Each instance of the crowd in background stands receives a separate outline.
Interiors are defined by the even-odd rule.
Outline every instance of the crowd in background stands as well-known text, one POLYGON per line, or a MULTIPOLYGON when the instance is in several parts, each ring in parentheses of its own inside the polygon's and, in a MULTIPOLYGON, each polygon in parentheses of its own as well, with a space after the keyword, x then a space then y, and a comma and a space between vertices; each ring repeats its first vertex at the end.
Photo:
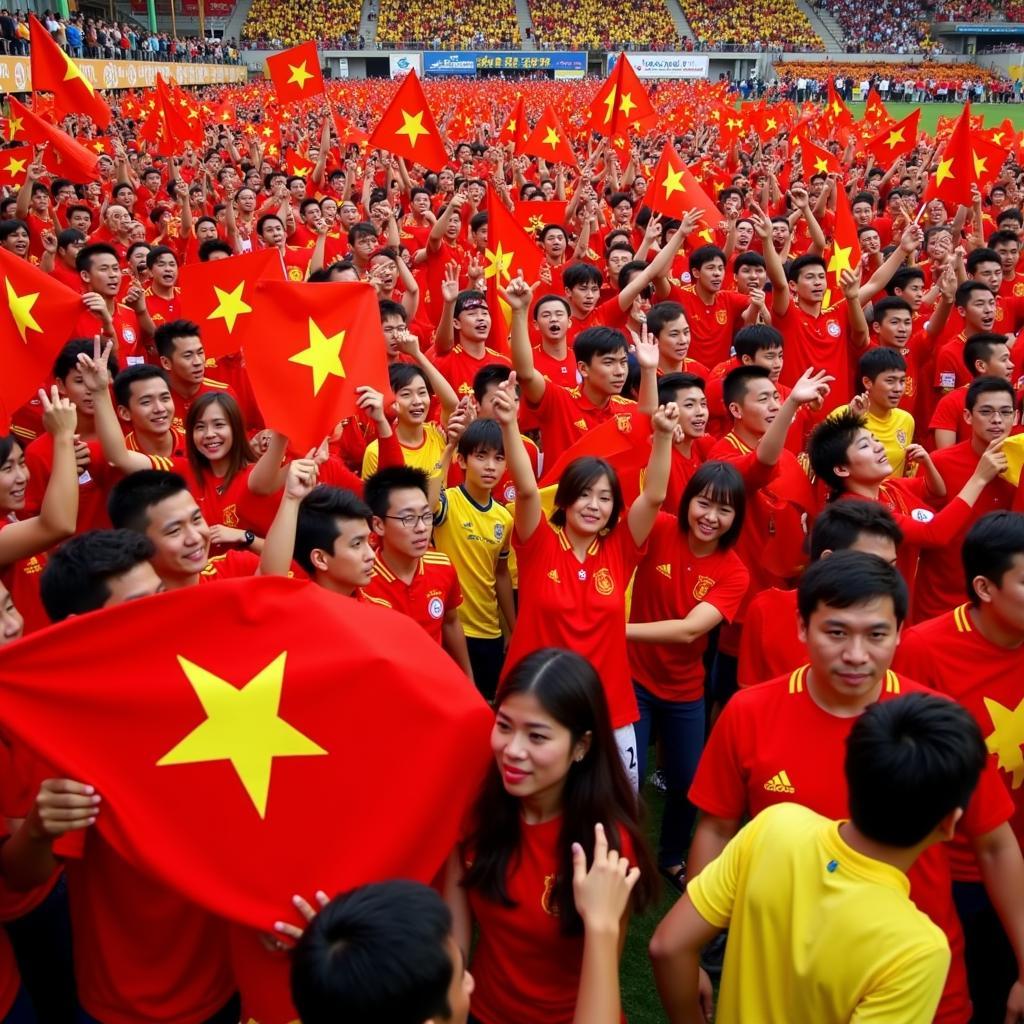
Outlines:
POLYGON ((982 21, 992 19, 997 13, 993 5, 987 0, 946 0, 933 5, 932 16, 933 20, 942 22, 973 21, 982 21))
POLYGON ((243 46, 247 48, 277 48, 294 46, 314 38, 321 49, 348 48, 362 48, 359 28, 362 6, 360 0, 253 0, 245 19, 242 31, 243 46))
POLYGON ((826 66, 808 61, 774 65, 778 79, 768 87, 766 94, 772 100, 788 99, 797 103, 820 100, 826 95, 828 75, 832 75, 837 93, 846 101, 865 100, 869 87, 873 86, 885 101, 962 103, 969 99, 973 102, 1019 102, 1021 98, 1020 85, 996 71, 973 64, 947 65, 923 65, 888 63, 856 64, 830 63, 826 66))
POLYGON ((664 3, 647 3, 642 0, 621 0, 610 6, 598 0, 580 0, 570 5, 561 0, 530 0, 530 10, 535 32, 543 44, 572 45, 595 48, 618 49, 628 40, 635 49, 660 49, 678 42, 678 33, 664 3))
POLYGON ((777 50, 787 52, 824 51, 824 43, 814 31, 808 19, 792 0, 753 0, 740 6, 729 0, 681 0, 681 7, 698 41, 698 49, 723 50, 730 49, 761 50, 777 50))
POLYGON ((383 46, 418 43, 427 48, 502 48, 519 45, 521 41, 514 0, 447 0, 442 5, 429 0, 380 0, 377 27, 377 43, 383 46))
MULTIPOLYGON (((47 10, 40 19, 61 48, 75 58, 168 61, 184 63, 239 63, 239 54, 234 40, 205 39, 197 37, 180 37, 167 34, 142 31, 127 23, 120 24, 78 14, 65 19, 47 10)), ((0 52, 6 55, 27 55, 30 51, 28 14, 1 9, 0 14, 0 52)))
POLYGON ((877 52, 900 53, 943 52, 942 46, 930 39, 928 32, 929 15, 922 0, 899 0, 890 7, 865 4, 862 0, 817 0, 818 10, 825 10, 835 18, 844 33, 847 52, 877 52))

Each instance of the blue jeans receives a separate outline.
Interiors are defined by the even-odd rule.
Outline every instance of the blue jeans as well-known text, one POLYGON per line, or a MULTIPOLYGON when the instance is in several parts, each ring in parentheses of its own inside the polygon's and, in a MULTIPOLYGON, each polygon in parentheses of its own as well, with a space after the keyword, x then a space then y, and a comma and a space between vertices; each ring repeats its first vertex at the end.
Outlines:
POLYGON ((658 862, 661 867, 672 867, 681 863, 689 846, 697 811, 687 798, 687 793, 694 776, 703 749, 705 734, 705 703, 703 697, 693 701, 672 701, 659 698, 639 684, 633 682, 641 718, 635 724, 641 785, 646 775, 646 758, 653 731, 660 740, 667 791, 666 801, 659 840, 658 862))

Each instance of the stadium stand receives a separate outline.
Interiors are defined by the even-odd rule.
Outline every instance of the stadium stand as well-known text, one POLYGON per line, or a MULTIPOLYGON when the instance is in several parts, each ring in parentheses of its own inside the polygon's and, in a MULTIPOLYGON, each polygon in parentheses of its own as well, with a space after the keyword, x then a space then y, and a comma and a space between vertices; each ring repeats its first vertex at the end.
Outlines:
POLYGON ((250 43, 277 43, 284 46, 293 46, 310 39, 316 39, 322 48, 325 44, 339 44, 357 37, 361 14, 361 0, 253 0, 242 30, 242 37, 250 43))
POLYGON ((755 0, 738 6, 731 0, 681 0, 682 9, 698 42, 698 49, 724 50, 731 49, 762 50, 781 50, 787 52, 822 51, 826 48, 806 17, 791 0, 755 0))
POLYGON ((610 6, 598 0, 583 0, 569 5, 563 0, 531 0, 530 11, 537 39, 541 46, 564 46, 618 49, 628 44, 631 49, 661 49, 679 44, 678 34, 663 0, 648 3, 643 0, 622 0, 610 6))
POLYGON ((379 44, 389 46, 418 43, 425 47, 502 47, 520 44, 520 34, 513 0, 446 0, 442 5, 429 0, 380 0, 376 38, 379 44))

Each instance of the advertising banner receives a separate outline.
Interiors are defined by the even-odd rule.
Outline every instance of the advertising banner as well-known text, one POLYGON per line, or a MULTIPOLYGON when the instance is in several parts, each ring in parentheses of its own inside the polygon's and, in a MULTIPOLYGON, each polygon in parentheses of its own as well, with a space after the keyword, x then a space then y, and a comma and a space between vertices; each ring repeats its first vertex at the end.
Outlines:
POLYGON ((422 76, 423 72, 423 66, 420 52, 407 51, 389 53, 390 73, 391 78, 400 77, 415 69, 417 73, 422 76))
POLYGON ((425 75, 472 77, 482 71, 552 71, 557 78, 570 77, 583 77, 587 68, 587 52, 495 51, 428 51, 423 53, 423 70, 425 75))
MULTIPOLYGON (((700 79, 708 77, 709 67, 709 58, 705 56, 697 56, 690 54, 663 52, 651 52, 649 53, 628 53, 628 59, 639 77, 649 79, 700 79)), ((614 65, 614 57, 609 60, 609 72, 614 65)))
MULTIPOLYGON (((167 80, 173 78, 180 86, 194 86, 235 82, 244 83, 247 78, 247 68, 241 65, 196 64, 161 62, 76 59, 76 63, 86 78, 97 88, 109 90, 149 87, 155 86, 157 72, 162 73, 167 80)), ((29 57, 0 56, 0 93, 18 93, 32 91, 29 57)))

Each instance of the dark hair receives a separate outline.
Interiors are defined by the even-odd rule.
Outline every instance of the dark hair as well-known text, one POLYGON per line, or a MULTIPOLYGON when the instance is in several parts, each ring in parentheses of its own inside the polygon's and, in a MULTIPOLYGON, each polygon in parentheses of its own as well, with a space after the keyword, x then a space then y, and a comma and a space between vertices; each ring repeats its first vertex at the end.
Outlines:
MULTIPOLYGON (((77 253, 75 265, 78 272, 90 272, 93 257, 101 255, 112 256, 120 262, 117 251, 113 246, 106 243, 94 243, 84 247, 77 253)), ((4 225, 0 223, 0 233, 4 225)))
POLYGON ((163 245, 157 245, 149 249, 146 260, 146 267, 151 271, 157 260, 166 255, 172 256, 177 264, 177 257, 173 250, 169 246, 163 245))
POLYGON ((385 318, 394 317, 398 317, 402 319, 403 323, 407 323, 408 319, 408 313, 405 307, 400 303, 387 299, 378 299, 379 316, 382 322, 385 318))
POLYGON ((835 493, 842 493, 845 489, 845 481, 835 473, 835 466, 848 466, 849 460, 848 452, 858 433, 866 427, 866 419, 847 410, 829 416, 816 427, 810 437, 807 450, 813 472, 835 493))
POLYGON ((550 224, 544 226, 537 235, 538 242, 542 244, 546 238, 547 235, 556 230, 561 232, 564 237, 568 238, 568 232, 564 226, 560 224, 550 224))
POLYGON ((140 470, 118 481, 110 491, 107 504, 108 515, 114 528, 131 530, 143 534, 148 526, 148 510, 153 506, 188 489, 185 479, 177 473, 154 470, 140 470))
POLYGON ((673 322, 681 317, 686 317, 685 309, 680 303, 672 301, 662 301, 651 306, 646 315, 646 322, 648 331, 651 336, 657 337, 666 325, 673 322))
POLYGON ((723 380, 723 401, 727 410, 732 403, 741 404, 752 381, 759 380, 770 380, 770 371, 765 367, 754 365, 742 365, 730 371, 723 380))
POLYGON ((268 213, 261 216, 257 221, 256 227, 257 235, 262 238, 264 228, 266 224, 273 220, 278 222, 283 228, 284 226, 283 222, 280 217, 272 213, 268 213))
POLYGON ((858 717, 847 738, 844 770, 847 782, 850 819, 866 838, 891 847, 910 848, 926 839, 942 820, 958 808, 965 810, 989 755, 977 722, 967 710, 955 702, 931 693, 916 692, 872 704, 858 717))
POLYGON ((619 330, 611 327, 595 326, 586 329, 580 332, 573 341, 572 348, 575 359, 589 365, 595 357, 615 354, 620 352, 628 353, 628 345, 625 335, 619 330))
POLYGON ((737 331, 734 340, 734 347, 735 353, 738 358, 745 356, 752 359, 760 351, 783 347, 783 339, 781 334, 776 328, 766 324, 756 324, 743 327, 737 331))
POLYGON ((402 389, 409 386, 416 378, 422 379, 427 389, 428 393, 432 394, 430 383, 420 368, 416 365, 403 363, 393 363, 388 366, 389 383, 392 390, 395 394, 402 389))
POLYGON ((207 474, 212 474, 212 466, 209 459, 198 448, 193 437, 196 424, 209 407, 216 404, 220 407, 231 430, 232 439, 230 448, 226 454, 228 469, 220 486, 225 488, 229 486, 239 472, 249 465, 259 460, 246 435, 243 415, 235 398, 227 392, 214 391, 200 394, 188 410, 185 423, 186 450, 189 464, 198 484, 202 487, 207 474))
POLYGON ((954 304, 956 307, 965 308, 970 299, 973 294, 983 291, 989 295, 993 295, 992 289, 987 285, 979 281, 969 280, 960 284, 957 288, 955 293, 954 304))
POLYGON ((17 231, 23 230, 30 235, 30 232, 27 223, 20 219, 7 219, 0 222, 0 242, 4 242, 17 231))
POLYGON ((831 502, 822 511, 814 521, 809 538, 809 553, 812 561, 818 561, 826 550, 833 552, 852 548, 862 534, 891 539, 897 547, 903 542, 903 534, 890 512, 878 502, 852 500, 831 502))
POLYGON ((70 245, 83 243, 86 239, 85 233, 76 228, 64 228, 57 236, 57 246, 58 250, 65 249, 70 245))
POLYGON ((405 489, 417 489, 428 495, 428 477, 424 471, 411 466, 402 465, 383 468, 378 470, 364 481, 364 500, 371 510, 373 515, 383 519, 387 515, 391 493, 396 490, 405 489))
POLYGON ((354 245, 357 240, 364 237, 372 237, 376 239, 378 234, 377 230, 371 223, 363 221, 353 224, 348 231, 347 235, 347 239, 350 245, 354 245))
POLYGON ((49 555, 40 580, 40 597, 51 622, 60 622, 72 615, 82 614, 101 608, 111 596, 109 580, 122 575, 154 556, 154 545, 144 534, 125 529, 91 530, 68 539, 49 555))
POLYGON ((25 445, 15 434, 11 433, 5 435, 0 435, 0 465, 2 465, 11 455, 15 447, 18 447, 23 453, 25 445))
POLYGON ((350 521, 359 520, 369 523, 372 513, 370 507, 352 491, 328 485, 318 485, 302 501, 299 506, 294 545, 294 560, 311 576, 316 572, 310 557, 315 548, 331 552, 340 532, 338 520, 350 521))
POLYGON ((977 370, 974 364, 977 360, 988 362, 996 346, 1008 346, 1006 335, 983 331, 971 335, 965 342, 963 350, 963 359, 965 367, 973 377, 978 376, 977 370))
POLYGON ((906 372, 907 367, 905 359, 896 349, 885 346, 871 347, 861 355, 858 361, 857 376, 859 382, 866 378, 874 382, 881 374, 893 371, 899 371, 906 372))
POLYGON ((496 421, 485 418, 477 418, 468 426, 459 439, 457 449, 459 455, 466 458, 479 451, 494 451, 500 455, 504 455, 504 447, 501 427, 496 421))
POLYGON ((752 251, 746 251, 735 258, 733 266, 734 273, 739 271, 742 267, 754 267, 765 268, 766 264, 762 255, 752 251))
POLYGON ((1006 229, 1000 229, 992 233, 987 240, 988 247, 994 250, 995 246, 999 244, 1012 244, 1020 246, 1020 239, 1016 232, 1006 229))
POLYGON ((591 264, 580 262, 574 262, 564 270, 562 279, 565 290, 570 291, 575 287, 587 284, 595 284, 599 286, 603 283, 602 275, 599 269, 591 264))
MULTIPOLYGON (((595 823, 603 823, 611 848, 622 850, 623 834, 630 838, 641 874, 634 896, 634 906, 641 911, 658 891, 650 856, 637 818, 636 801, 619 756, 602 683, 592 664, 572 651, 543 647, 515 664, 500 686, 495 701, 496 714, 510 696, 529 693, 554 720, 569 730, 574 745, 589 734, 590 745, 583 759, 570 763, 562 795, 562 820, 558 843, 558 871, 551 889, 550 907, 557 914, 562 934, 581 935, 583 924, 575 907, 572 888, 572 843, 579 843, 592 858, 595 823)), ((465 888, 479 890, 483 897, 507 907, 515 906, 508 894, 507 878, 519 850, 522 826, 519 800, 506 791, 496 766, 490 768, 475 805, 474 825, 464 847, 473 857, 461 883, 465 888)))
MULTIPOLYGON (((94 339, 77 338, 69 341, 61 348, 54 362, 52 373, 54 379, 63 381, 78 367, 78 355, 85 354, 91 356, 94 350, 94 339)), ((116 377, 119 371, 119 366, 112 350, 107 361, 108 369, 112 377, 116 377)))
POLYGON ((612 494, 612 509, 607 523, 604 529, 610 531, 616 527, 623 508, 624 502, 620 484, 615 470, 610 463, 601 458, 593 456, 582 456, 571 461, 565 468, 558 482, 553 502, 555 507, 550 517, 550 522, 557 527, 564 527, 566 523, 566 509, 570 506, 588 489, 592 487, 604 476, 608 478, 612 494))
POLYGON ((800 617, 805 624, 821 604, 843 609, 863 604, 877 598, 888 597, 892 599, 897 625, 902 624, 906 616, 908 604, 908 591, 902 576, 895 568, 876 555, 848 549, 836 552, 827 559, 820 559, 807 568, 797 585, 797 603, 800 617))
POLYGON ((688 530, 688 509, 693 499, 705 493, 712 502, 729 505, 735 510, 735 518, 731 526, 717 541, 717 550, 722 551, 732 548, 739 539, 745 516, 746 494, 742 476, 734 466, 726 462, 710 461, 701 465, 687 483, 681 498, 678 510, 678 522, 680 530, 685 534, 688 530))
POLYGON ((561 304, 567 314, 571 314, 571 306, 567 299, 563 296, 551 294, 547 294, 539 298, 535 303, 533 307, 533 318, 536 322, 541 307, 546 304, 554 302, 561 304))
POLYGON ((898 311, 913 315, 913 311, 910 303, 906 300, 898 296, 888 296, 874 303, 872 309, 872 318, 873 322, 880 324, 884 321, 886 315, 891 312, 898 311))
POLYGON ((439 894, 427 886, 406 879, 367 884, 333 899, 310 921, 291 957, 291 998, 303 1024, 336 1024, 340 1021, 359 1022, 379 1021, 388 1024, 418 1024, 427 1019, 447 1019, 451 1013, 448 997, 454 966, 447 942, 452 928, 451 912, 439 894))
POLYGON ((812 254, 805 254, 795 259, 790 263, 787 275, 787 279, 792 282, 797 282, 802 271, 808 267, 818 267, 827 270, 827 265, 825 261, 822 257, 812 254))
POLYGON ((1001 377, 989 376, 981 376, 976 378, 968 385, 965 400, 965 409, 971 413, 983 394, 999 392, 1009 395, 1011 403, 1015 403, 1015 392, 1010 382, 1001 377))
POLYGON ((128 408, 131 395, 131 387, 135 382, 157 378, 161 379, 169 390, 170 386, 168 376, 165 370, 151 364, 137 364, 125 368, 118 373, 114 379, 113 384, 114 397, 118 405, 128 408))
POLYGON ((980 605, 980 598, 974 587, 974 578, 983 577, 1000 588, 1004 575, 1012 568, 1015 557, 1024 553, 1024 514, 1007 511, 993 511, 979 518, 968 531, 961 549, 961 557, 965 575, 968 598, 975 607, 980 605))
POLYGON ((1001 269, 1002 264, 1000 255, 992 249, 987 247, 975 249, 968 254, 965 263, 965 268, 968 273, 972 273, 976 270, 978 266, 984 263, 993 263, 998 264, 1001 269))
POLYGON ((466 289, 459 292, 454 305, 453 314, 453 318, 459 318, 466 308, 468 304, 472 302, 478 305, 482 302, 486 309, 486 294, 480 291, 471 289, 466 289))
POLYGON ((478 405, 484 400, 490 387, 499 385, 509 379, 512 371, 510 367, 497 363, 488 363, 481 367, 473 377, 473 393, 478 405))
POLYGON ((216 239, 209 239, 200 243, 198 250, 198 257, 200 262, 208 262, 213 254, 217 253, 221 253, 225 254, 229 257, 235 255, 234 251, 228 243, 218 238, 216 239))
POLYGON ((705 392, 705 380, 698 375, 686 372, 672 372, 662 376, 658 380, 658 403, 663 405, 676 400, 676 397, 681 390, 695 388, 705 392))
POLYGON ((175 347, 175 341, 181 338, 198 337, 201 343, 201 331, 199 325, 191 321, 180 319, 176 319, 163 324, 156 329, 154 336, 154 344, 160 356, 169 358, 173 355, 175 347))
POLYGON ((717 259, 721 261, 725 265, 727 261, 724 251, 719 247, 712 245, 705 245, 697 248, 690 254, 689 261, 689 268, 692 272, 697 271, 705 264, 717 259))
MULTIPOLYGON (((922 270, 918 267, 901 267, 889 280, 886 289, 892 297, 900 298, 894 295, 896 290, 904 290, 912 281, 917 280, 924 282, 925 276, 922 270)), ((882 300, 874 306, 877 320, 877 310, 882 300)))

